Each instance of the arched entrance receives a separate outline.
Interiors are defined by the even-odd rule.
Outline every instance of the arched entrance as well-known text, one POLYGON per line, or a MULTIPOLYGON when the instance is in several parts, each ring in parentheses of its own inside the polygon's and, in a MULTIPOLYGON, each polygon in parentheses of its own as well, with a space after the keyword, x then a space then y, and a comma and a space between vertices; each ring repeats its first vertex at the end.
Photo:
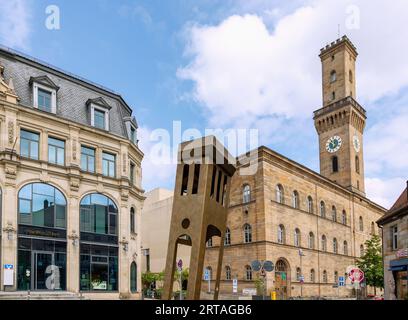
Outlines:
POLYGON ((290 269, 289 264, 286 260, 281 258, 276 262, 275 269, 275 287, 277 295, 278 300, 286 300, 290 295, 290 269))
POLYGON ((130 280, 130 284, 132 294, 137 292, 137 266, 135 262, 132 262, 131 266, 130 275, 131 273, 130 280))

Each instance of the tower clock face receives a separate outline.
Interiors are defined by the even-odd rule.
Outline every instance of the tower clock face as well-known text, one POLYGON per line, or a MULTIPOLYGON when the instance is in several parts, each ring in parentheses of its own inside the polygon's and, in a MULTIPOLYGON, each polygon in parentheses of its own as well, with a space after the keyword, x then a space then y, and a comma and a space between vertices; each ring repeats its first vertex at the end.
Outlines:
POLYGON ((338 136, 334 136, 330 138, 329 138, 326 144, 326 149, 329 153, 333 153, 339 150, 342 144, 342 139, 338 136))
POLYGON ((356 152, 359 152, 360 150, 360 143, 359 139, 355 134, 353 137, 353 145, 356 152))

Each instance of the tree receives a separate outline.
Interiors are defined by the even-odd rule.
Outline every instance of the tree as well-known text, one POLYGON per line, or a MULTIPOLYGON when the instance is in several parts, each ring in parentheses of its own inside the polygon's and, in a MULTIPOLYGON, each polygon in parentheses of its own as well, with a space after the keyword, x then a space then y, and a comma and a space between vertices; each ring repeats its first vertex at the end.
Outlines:
POLYGON ((377 235, 373 235, 370 239, 365 242, 365 250, 364 254, 357 262, 358 267, 365 273, 366 284, 374 287, 374 294, 376 294, 376 288, 383 288, 384 286, 383 272, 382 249, 381 238, 377 235))

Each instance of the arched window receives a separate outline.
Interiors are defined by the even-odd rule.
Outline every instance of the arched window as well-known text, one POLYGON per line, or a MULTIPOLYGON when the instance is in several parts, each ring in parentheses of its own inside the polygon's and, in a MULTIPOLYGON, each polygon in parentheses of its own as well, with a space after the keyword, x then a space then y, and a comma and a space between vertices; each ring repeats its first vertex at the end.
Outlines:
POLYGON ((337 75, 335 70, 332 70, 330 74, 330 82, 332 83, 336 81, 337 79, 337 75))
POLYGON ((224 244, 225 245, 227 246, 231 244, 231 233, 229 228, 226 229, 224 244))
POLYGON ((245 243, 249 243, 252 242, 252 229, 250 225, 249 224, 245 224, 244 227, 244 241, 245 243))
POLYGON ((251 266, 247 265, 245 268, 246 272, 246 280, 251 281, 252 279, 252 270, 251 266))
POLYGON ((338 252, 338 245, 337 240, 335 237, 333 240, 333 252, 337 254, 338 252))
POLYGON ((360 257, 364 256, 364 246, 362 243, 360 246, 360 257))
POLYGON ((327 272, 325 269, 323 272, 323 276, 321 277, 323 277, 322 281, 323 283, 327 283, 328 281, 327 272))
POLYGON ((296 209, 300 208, 299 207, 299 195, 297 191, 295 191, 297 190, 293 191, 292 196, 292 207, 296 209))
POLYGON ((371 235, 374 235, 375 233, 375 223, 373 222, 371 222, 371 235))
POLYGON ((299 266, 296 270, 296 277, 297 281, 300 281, 301 279, 301 274, 302 276, 301 272, 301 268, 300 270, 299 266))
POLYGON ((131 292, 133 293, 137 292, 137 267, 135 262, 132 262, 131 266, 130 275, 130 284, 131 292))
POLYGON ((135 211, 133 207, 130 210, 130 229, 131 233, 135 233, 136 228, 135 226, 136 222, 135 211))
POLYGON ((95 193, 86 196, 81 200, 80 207, 80 228, 81 232, 110 235, 117 235, 117 219, 118 209, 114 202, 109 198, 102 194, 95 193))
POLYGON ((348 255, 348 245, 347 241, 344 241, 343 246, 343 251, 344 255, 348 255))
POLYGON ((230 266, 226 266, 225 269, 226 280, 231 280, 231 268, 230 266))
POLYGON ((334 283, 337 284, 338 284, 338 272, 336 271, 334 271, 334 283))
POLYGON ((296 247, 300 247, 301 245, 301 234, 299 229, 297 228, 295 229, 294 238, 294 244, 296 247))
POLYGON ((282 185, 278 184, 276 187, 276 201, 279 203, 283 204, 284 202, 284 191, 282 185))
POLYGON ((357 156, 355 156, 355 165, 356 173, 358 173, 359 175, 360 171, 360 166, 359 157, 357 156))
POLYGON ((325 205, 324 201, 321 201, 320 204, 320 214, 322 218, 325 218, 326 216, 326 212, 325 205))
POLYGON ((313 283, 315 282, 315 270, 313 269, 311 269, 310 274, 310 282, 313 283))
POLYGON ((207 247, 212 247, 213 245, 212 237, 210 238, 209 238, 206 244, 207 247))
POLYGON ((359 229, 362 233, 364 230, 364 228, 363 219, 361 215, 359 218, 359 229))
POLYGON ((33 183, 25 186, 18 192, 18 223, 24 225, 29 225, 43 227, 66 229, 66 211, 67 203, 63 194, 57 189, 49 184, 39 183, 33 183))
POLYGON ((278 226, 278 243, 283 244, 287 243, 286 242, 285 232, 285 228, 282 224, 278 226))
POLYGON ((308 196, 307 201, 307 208, 309 213, 313 213, 313 198, 310 196, 308 196))
POLYGON ((349 81, 352 82, 353 82, 353 73, 350 69, 349 71, 349 81))
POLYGON ((337 222, 337 211, 335 206, 332 206, 332 220, 335 222, 337 222))
POLYGON ((347 215, 345 210, 343 210, 342 213, 342 224, 346 225, 347 223, 347 215))
POLYGON ((337 173, 339 171, 338 168, 338 158, 337 156, 333 156, 332 159, 332 171, 333 173, 337 173))
POLYGON ((243 203, 249 203, 251 200, 251 189, 249 185, 247 183, 245 186, 244 184, 243 191, 243 203))
POLYGON ((308 245, 309 249, 314 249, 315 244, 315 240, 313 232, 310 232, 309 234, 308 241, 308 245))
POLYGON ((321 242, 321 248, 322 246, 321 250, 323 251, 327 251, 327 240, 325 235, 322 235, 321 242))

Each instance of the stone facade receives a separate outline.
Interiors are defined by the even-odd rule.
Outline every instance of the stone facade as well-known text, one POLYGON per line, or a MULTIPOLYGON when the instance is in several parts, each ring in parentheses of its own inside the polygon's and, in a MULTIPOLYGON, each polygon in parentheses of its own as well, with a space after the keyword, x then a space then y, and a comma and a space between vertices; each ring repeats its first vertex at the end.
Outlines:
MULTIPOLYGON (((230 244, 225 246, 223 263, 221 293, 232 294, 232 278, 238 278, 238 294, 242 294, 243 289, 255 289, 254 280, 260 275, 250 268, 252 260, 271 260, 275 265, 275 270, 266 274, 267 291, 276 290, 278 298, 284 299, 291 296, 349 296, 353 293, 347 281, 345 287, 336 288, 338 277, 345 276, 348 267, 354 265, 363 252, 365 241, 379 232, 375 222, 385 213, 385 209, 366 198, 364 191, 363 146, 363 133, 365 122, 365 111, 355 100, 355 61, 358 52, 345 36, 320 51, 323 71, 323 108, 314 112, 314 123, 319 136, 321 175, 265 147, 257 148, 258 171, 253 176, 238 175, 239 169, 248 164, 243 161, 232 179, 230 205, 226 226, 230 231, 230 244), (328 153, 327 140, 334 136, 341 136, 342 145, 328 153), (338 156, 337 170, 333 170, 332 156, 338 156), (359 170, 354 166, 356 154, 360 161, 359 170), (355 148, 354 135, 359 139, 359 148, 355 148), (331 74, 336 71, 336 78, 331 74)), ((213 246, 207 248, 205 264, 215 275, 219 238, 213 240, 213 246)))
MULTIPOLYGON (((25 186, 32 183, 41 183, 54 187, 62 193, 66 201, 66 228, 61 232, 66 233, 66 290, 75 293, 80 292, 80 250, 82 230, 80 226, 80 202, 86 195, 97 193, 109 197, 117 207, 116 245, 118 254, 118 287, 115 294, 105 293, 111 297, 137 297, 141 287, 140 270, 137 274, 137 290, 131 290, 130 278, 130 267, 133 262, 141 266, 140 214, 144 198, 141 186, 141 163, 143 156, 135 141, 130 141, 122 116, 131 116, 131 110, 125 104, 120 96, 46 65, 9 51, 0 50, 0 62, 2 73, 0 84, 0 193, 1 197, 0 218, 2 232, 0 253, 1 265, 9 264, 14 266, 14 285, 4 287, 3 282, 5 270, 1 267, 0 280, 0 290, 12 291, 17 290, 18 249, 22 226, 19 220, 19 192, 25 186), (47 76, 60 86, 57 95, 56 113, 46 112, 33 107, 33 97, 30 92, 30 76, 47 76), (86 100, 102 96, 114 106, 109 111, 110 126, 105 130, 92 127, 86 114, 86 100), (39 135, 38 150, 38 160, 20 155, 21 129, 32 131, 39 135), (48 136, 65 142, 63 165, 49 163, 48 136), (81 146, 86 146, 95 150, 95 168, 94 173, 81 170, 81 146), (102 152, 108 152, 116 157, 114 178, 102 175, 102 152), (135 229, 130 229, 130 211, 132 207, 135 212, 135 229), (133 181, 130 181, 130 161, 134 166, 133 181)), ((41 241, 48 241, 40 234, 41 241)), ((105 294, 96 292, 98 296, 105 294)), ((95 292, 87 292, 92 296, 95 292)))

